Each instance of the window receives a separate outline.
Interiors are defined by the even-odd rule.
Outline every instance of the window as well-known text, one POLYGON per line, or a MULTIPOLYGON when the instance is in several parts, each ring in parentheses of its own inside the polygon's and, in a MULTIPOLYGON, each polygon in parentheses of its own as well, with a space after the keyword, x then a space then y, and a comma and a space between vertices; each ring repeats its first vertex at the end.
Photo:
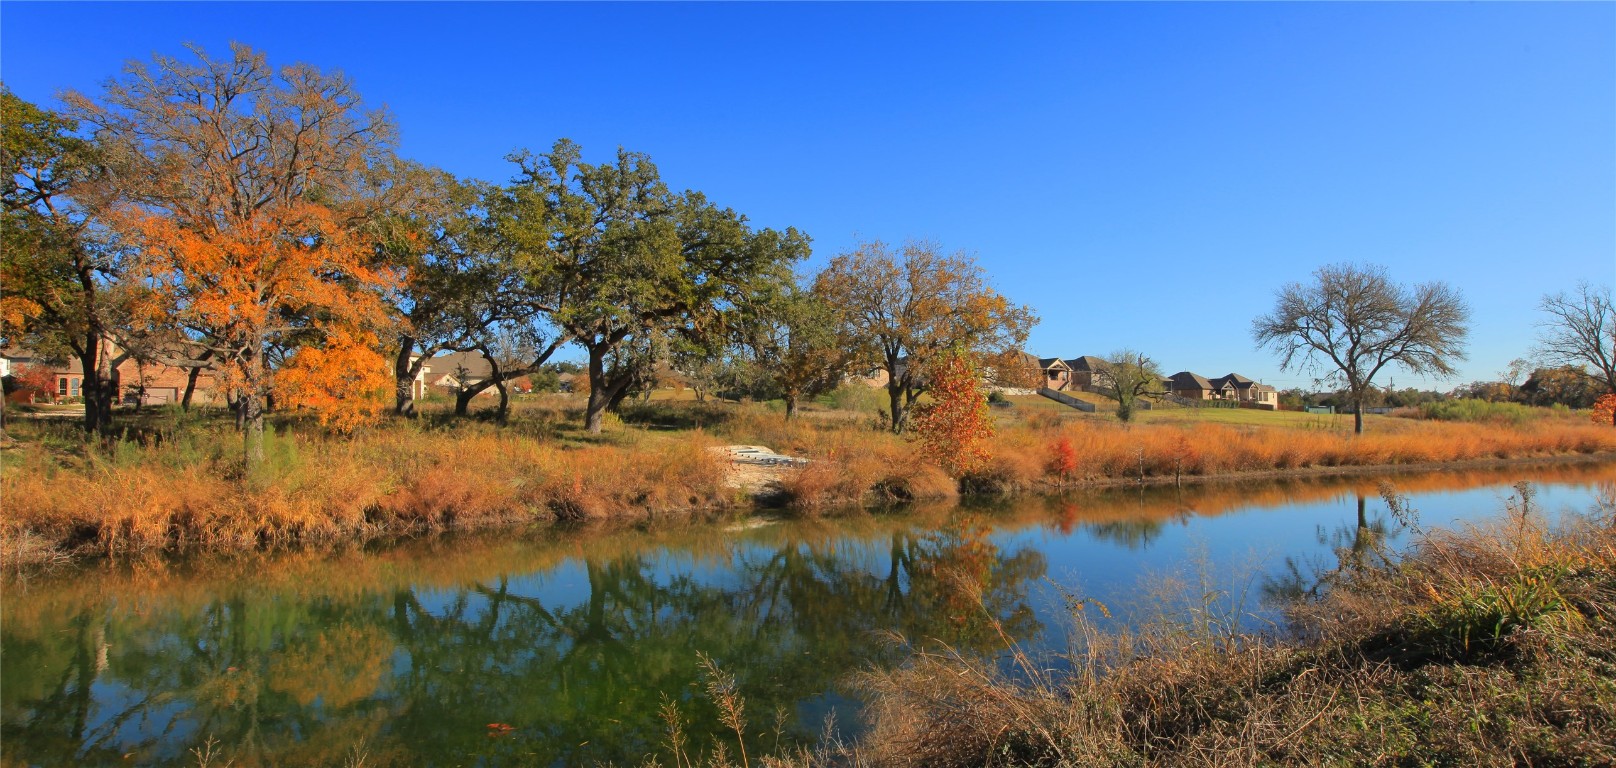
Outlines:
POLYGON ((70 386, 70 396, 75 397, 80 396, 80 391, 81 379, 74 378, 69 380, 70 386))
POLYGON ((68 393, 68 380, 65 376, 58 379, 58 396, 66 396, 68 393))

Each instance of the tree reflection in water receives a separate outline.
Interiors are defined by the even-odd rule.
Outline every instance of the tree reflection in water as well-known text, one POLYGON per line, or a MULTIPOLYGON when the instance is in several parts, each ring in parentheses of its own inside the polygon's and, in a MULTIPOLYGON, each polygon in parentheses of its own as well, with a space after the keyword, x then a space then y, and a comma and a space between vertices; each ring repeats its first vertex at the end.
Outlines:
MULTIPOLYGON (((581 595, 549 598, 543 584, 558 570, 475 579, 449 589, 381 585, 314 597, 242 587, 200 602, 81 604, 31 617, 9 615, 5 628, 4 735, 8 756, 47 766, 191 761, 187 752, 211 736, 238 765, 339 763, 361 743, 371 764, 552 764, 633 763, 659 751, 663 725, 656 715, 663 694, 673 698, 694 727, 717 726, 716 712, 700 694, 696 650, 705 651, 737 678, 755 720, 785 713, 785 741, 812 741, 826 709, 849 704, 835 686, 845 672, 899 661, 889 633, 989 654, 1002 642, 994 625, 1018 640, 1040 631, 1025 592, 1044 573, 1043 556, 1032 549, 1001 553, 985 520, 958 513, 932 531, 897 526, 875 538, 788 541, 731 547, 729 571, 717 577, 666 565, 677 553, 635 550, 588 555, 560 566, 582 571, 581 595)), ((691 748, 703 750, 715 735, 697 731, 691 748)), ((776 747, 769 735, 756 748, 776 747)))
MULTIPOLYGON (((1080 532, 1145 553, 1169 527, 1240 511, 1356 496, 1357 512, 1317 534, 1323 557, 1294 556, 1264 587, 1271 598, 1317 592, 1334 569, 1379 567, 1399 531, 1371 507, 1375 481, 1351 478, 1177 489, 1114 491, 1017 503, 987 512, 915 509, 902 516, 852 516, 831 522, 799 521, 740 535, 709 528, 572 536, 561 542, 443 538, 373 552, 343 551, 128 569, 104 565, 48 580, 8 583, 0 595, 0 734, 7 764, 63 765, 196 764, 188 751, 213 737, 236 766, 339 764, 358 746, 372 765, 639 763, 662 747, 658 705, 669 695, 694 729, 717 727, 716 711, 700 694, 697 650, 736 676, 752 718, 750 753, 773 749, 772 715, 784 712, 786 741, 811 739, 829 710, 846 726, 854 701, 836 685, 849 671, 901 663, 906 652, 890 636, 992 656, 1043 631, 1027 592, 1046 572, 1045 554, 1014 533, 1020 528, 1080 532)), ((1495 473, 1422 475, 1396 481, 1407 492, 1454 490, 1517 480, 1495 473)), ((1609 483, 1609 465, 1539 469, 1532 477, 1543 483, 1609 483)), ((688 749, 703 751, 716 734, 697 730, 688 749)))

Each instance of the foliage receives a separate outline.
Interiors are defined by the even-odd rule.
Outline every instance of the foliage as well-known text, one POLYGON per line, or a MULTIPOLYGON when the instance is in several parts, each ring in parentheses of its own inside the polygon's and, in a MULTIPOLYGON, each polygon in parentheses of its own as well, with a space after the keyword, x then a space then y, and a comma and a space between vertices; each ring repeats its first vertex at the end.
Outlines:
POLYGON ((1592 409, 1591 420, 1595 423, 1605 425, 1616 424, 1616 393, 1607 393, 1599 398, 1592 409))
POLYGON ((735 321, 736 333, 754 368, 785 401, 787 420, 796 418, 798 402, 831 391, 840 384, 849 362, 844 346, 837 334, 839 323, 835 307, 822 296, 799 288, 793 280, 773 290, 762 291, 742 306, 735 321))
POLYGON ((345 433, 375 420, 381 413, 392 381, 385 372, 385 361, 378 352, 379 342, 373 337, 356 337, 347 329, 337 328, 326 334, 321 344, 302 347, 295 351, 277 373, 275 387, 289 406, 314 410, 321 425, 345 433))
POLYGON ((1551 412, 1544 408, 1513 403, 1464 398, 1424 403, 1418 407, 1423 418, 1446 421, 1487 422, 1517 424, 1550 416, 1551 412))
POLYGON ((1050 458, 1045 472, 1064 482, 1074 473, 1078 466, 1077 455, 1069 437, 1063 435, 1052 444, 1050 450, 1050 458))
POLYGON ((1392 283, 1382 267, 1341 264, 1318 268, 1312 284, 1291 283, 1278 290, 1274 310, 1253 320, 1253 335, 1259 346, 1271 348, 1280 356, 1281 370, 1323 364, 1329 378, 1342 382, 1354 397, 1355 431, 1362 433, 1362 408, 1375 376, 1387 366, 1396 364, 1414 374, 1444 377, 1455 373, 1454 363, 1464 359, 1463 345, 1468 331, 1469 311, 1458 291, 1441 282, 1426 283, 1410 290, 1392 283))
POLYGON ((856 362, 876 366, 887 373, 890 426, 895 433, 904 430, 907 410, 928 387, 929 368, 950 350, 961 349, 977 357, 1020 347, 1037 318, 1030 308, 1015 305, 991 288, 979 264, 963 253, 945 255, 935 243, 910 242, 896 250, 874 240, 835 257, 816 278, 813 291, 840 312, 840 336, 856 362))
POLYGON ((1132 418, 1138 399, 1143 395, 1161 393, 1163 376, 1159 367, 1154 361, 1141 353, 1125 349, 1111 353, 1096 373, 1103 394, 1118 402, 1117 417, 1126 423, 1132 418))
POLYGON ((993 435, 994 426, 983 391, 983 378, 966 354, 955 349, 933 363, 930 390, 931 401, 914 407, 914 429, 925 449, 925 456, 938 463, 947 471, 956 476, 963 476, 977 470, 989 457, 985 441, 993 435))
POLYGON ((538 303, 553 324, 588 353, 589 401, 584 415, 587 429, 599 433, 602 414, 664 357, 644 354, 668 348, 668 336, 701 345, 727 330, 726 312, 763 286, 790 280, 790 264, 808 254, 808 238, 796 231, 753 230, 739 213, 712 205, 700 192, 670 193, 648 156, 619 149, 615 163, 585 164, 579 146, 562 139, 545 156, 524 152, 510 156, 520 173, 496 207, 495 225, 501 239, 510 247, 526 281, 542 297, 538 303))
POLYGON ((32 401, 43 400, 54 403, 57 392, 57 378, 50 367, 37 363, 25 363, 15 367, 7 382, 12 386, 5 394, 9 395, 15 393, 32 401))
POLYGON ((5 170, 0 199, 5 207, 0 239, 0 344, 22 343, 37 352, 60 351, 78 359, 84 372, 82 392, 86 400, 83 428, 89 433, 110 431, 111 407, 117 395, 110 383, 109 368, 103 359, 110 327, 122 316, 108 281, 118 273, 115 253, 101 246, 91 232, 90 212, 104 195, 101 150, 95 143, 79 136, 76 120, 38 108, 0 87, 0 160, 5 170))
POLYGON ((1603 385, 1582 366, 1563 366, 1551 368, 1541 368, 1535 371, 1520 388, 1519 396, 1525 403, 1538 406, 1559 405, 1571 408, 1590 408, 1604 391, 1603 385))
MULTIPOLYGON (((75 93, 67 96, 77 118, 94 128, 114 156, 118 201, 105 223, 126 247, 134 250, 140 283, 150 288, 144 316, 186 329, 197 343, 218 356, 221 383, 238 398, 245 427, 244 451, 249 468, 263 463, 264 405, 273 388, 274 371, 267 356, 331 338, 366 340, 389 319, 381 293, 396 284, 393 273, 374 264, 376 233, 367 226, 381 219, 403 189, 385 184, 392 165, 392 126, 384 114, 364 112, 348 80, 302 65, 271 69, 263 55, 237 44, 226 61, 215 60, 194 47, 195 64, 158 56, 151 66, 132 64, 124 79, 109 82, 99 102, 75 93)), ((356 399, 309 399, 331 406, 348 406, 356 399)))

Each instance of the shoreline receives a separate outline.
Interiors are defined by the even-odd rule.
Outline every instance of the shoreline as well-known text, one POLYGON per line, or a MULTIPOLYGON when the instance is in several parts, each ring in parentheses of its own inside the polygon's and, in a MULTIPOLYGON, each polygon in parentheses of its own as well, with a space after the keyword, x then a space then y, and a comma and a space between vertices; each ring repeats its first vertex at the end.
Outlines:
MULTIPOLYGON (((1 567, 7 580, 66 567, 152 556, 179 560, 221 554, 252 558, 292 551, 390 544, 456 534, 506 532, 622 531, 639 527, 683 526, 792 517, 841 517, 849 514, 894 511, 916 503, 971 499, 1008 499, 1131 488, 1234 486, 1285 481, 1409 474, 1426 475, 1445 472, 1484 471, 1535 467, 1616 465, 1616 452, 1604 452, 1396 464, 1321 466, 1199 474, 1090 478, 1064 483, 1046 482, 971 490, 962 483, 958 495, 904 499, 880 498, 880 491, 871 488, 857 502, 800 508, 794 507, 779 481, 800 470, 774 467, 767 482, 758 488, 726 484, 739 494, 730 502, 678 508, 630 507, 576 520, 541 515, 539 509, 480 518, 474 523, 459 522, 364 525, 345 534, 296 537, 285 541, 261 542, 251 547, 211 546, 191 541, 152 549, 109 552, 81 530, 72 538, 53 541, 31 531, 8 535, 1 567)), ((726 476, 740 469, 734 465, 725 468, 726 476)))
POLYGON ((1098 478, 1056 487, 1055 491, 1144 486, 1151 487, 1190 484, 1235 483, 1252 480, 1261 481, 1301 478, 1320 478, 1403 473, 1418 474, 1452 471, 1502 469, 1514 466, 1544 466, 1616 463, 1616 452, 1599 452, 1587 454, 1571 454, 1548 456, 1473 459, 1445 462, 1422 462, 1399 464, 1317 466, 1282 469, 1270 469, 1181 476, 1152 475, 1141 478, 1098 478))

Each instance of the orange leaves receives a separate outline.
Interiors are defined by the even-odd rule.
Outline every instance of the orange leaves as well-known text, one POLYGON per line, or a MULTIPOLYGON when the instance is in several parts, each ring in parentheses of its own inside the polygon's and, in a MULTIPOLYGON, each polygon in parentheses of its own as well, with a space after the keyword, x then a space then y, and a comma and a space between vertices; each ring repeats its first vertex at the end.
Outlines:
POLYGON ((1591 419, 1594 423, 1602 425, 1611 425, 1616 424, 1616 393, 1609 393, 1600 397, 1594 404, 1591 419))
POLYGON ((1051 455, 1046 467, 1049 474, 1064 482, 1077 469, 1078 463, 1076 452, 1069 438, 1063 435, 1051 445, 1051 455))
POLYGON ((374 329, 388 322, 381 292, 393 286, 391 275, 369 267, 369 251, 355 233, 346 230, 335 211, 312 202, 262 208, 257 217, 234 228, 195 227, 169 216, 125 211, 122 221, 142 252, 141 264, 150 290, 146 311, 202 332, 226 353, 220 383, 237 393, 264 393, 269 389, 270 375, 252 362, 266 343, 303 343, 274 376, 275 387, 290 405, 315 409, 322 424, 343 433, 374 419, 382 407, 390 383, 374 329))
POLYGON ((375 335, 344 328, 327 331, 324 345, 305 347, 296 351, 276 376, 276 388, 290 406, 314 409, 322 426, 345 433, 375 420, 385 407, 392 382, 375 335))
POLYGON ((956 476, 968 473, 980 467, 989 458, 984 442, 993 435, 993 424, 982 389, 983 379, 964 352, 954 351, 948 353, 933 368, 930 392, 933 401, 916 407, 913 419, 915 431, 924 445, 928 456, 956 476))

